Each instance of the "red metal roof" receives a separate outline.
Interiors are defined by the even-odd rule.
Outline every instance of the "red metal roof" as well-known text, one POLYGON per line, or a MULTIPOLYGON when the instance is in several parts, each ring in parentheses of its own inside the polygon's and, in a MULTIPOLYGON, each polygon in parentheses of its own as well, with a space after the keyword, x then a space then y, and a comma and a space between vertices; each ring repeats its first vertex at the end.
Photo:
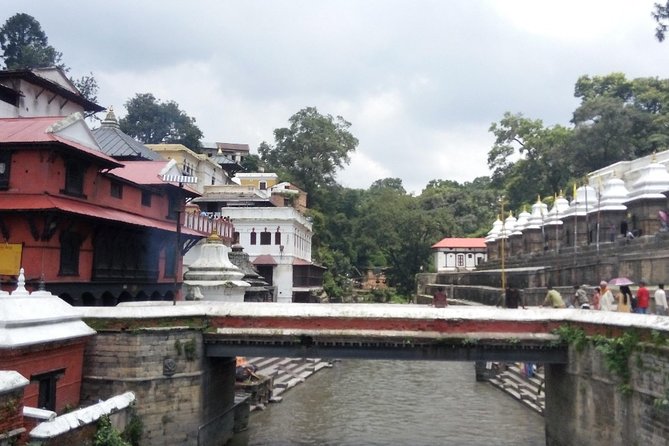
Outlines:
POLYGON ((161 178, 160 173, 170 161, 126 161, 123 166, 113 170, 110 173, 121 178, 126 179, 137 184, 148 185, 162 185, 166 184, 161 178))
POLYGON ((486 248, 485 239, 483 238, 445 238, 440 241, 432 245, 432 249, 443 248, 486 248))
POLYGON ((308 261, 302 260, 304 259, 294 258, 293 261, 293 265, 311 265, 312 263, 308 261))
POLYGON ((276 265, 278 264, 272 255, 259 255, 252 263, 255 265, 276 265))
MULTIPOLYGON (((104 207, 73 199, 48 195, 26 194, 1 194, 0 199, 0 210, 18 211, 35 210, 59 210, 65 212, 122 223, 152 228, 176 233, 176 222, 162 221, 112 208, 104 207)), ((204 237, 202 233, 181 226, 181 233, 188 236, 204 237)))
MULTIPOLYGON (((169 185, 179 187, 178 183, 164 181, 160 173, 170 161, 163 161, 165 160, 151 161, 141 160, 143 161, 124 161, 123 166, 110 171, 110 174, 114 175, 132 182, 136 184, 158 186, 169 185)), ((181 187, 192 195, 200 196, 200 193, 188 185, 181 187)))
POLYGON ((66 118, 62 116, 55 117, 49 116, 50 117, 10 118, 0 118, 0 144, 55 143, 61 143, 103 161, 105 166, 122 166, 122 164, 97 149, 75 142, 53 133, 47 133, 47 128, 66 118))

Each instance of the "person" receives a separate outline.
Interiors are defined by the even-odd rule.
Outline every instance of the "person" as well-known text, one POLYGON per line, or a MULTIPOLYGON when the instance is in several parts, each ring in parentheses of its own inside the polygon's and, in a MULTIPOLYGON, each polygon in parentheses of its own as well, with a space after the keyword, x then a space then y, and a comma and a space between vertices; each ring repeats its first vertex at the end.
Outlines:
POLYGON ((548 291, 542 306, 549 306, 553 308, 566 308, 565 303, 561 295, 557 290, 553 289, 552 284, 547 286, 548 291))
POLYGON ((636 313, 647 314, 649 305, 650 297, 649 291, 646 287, 646 281, 642 279, 639 282, 639 287, 637 291, 637 306, 635 310, 636 313))
POLYGON ((666 294, 664 290, 664 283, 659 283, 654 295, 655 303, 656 314, 659 315, 667 316, 667 303, 666 294))
POLYGON ((588 299, 587 294, 585 289, 586 285, 582 285, 579 287, 578 285, 574 285, 575 292, 573 298, 573 302, 572 304, 575 308, 588 309, 590 308, 590 304, 588 299))
POLYGON ((600 297, 601 297, 600 293, 600 289, 599 287, 595 287, 593 292, 592 301, 592 308, 595 310, 600 310, 600 297))
POLYGON ((616 294, 617 310, 619 312, 623 312, 628 313, 632 311, 631 307, 632 295, 629 286, 625 285, 620 286, 619 292, 616 294))
POLYGON ((520 291, 515 287, 510 284, 506 287, 505 298, 505 304, 506 308, 518 308, 519 304, 524 310, 526 308, 520 291))
POLYGON ((443 288, 439 287, 433 297, 433 306, 439 308, 443 308, 447 306, 448 306, 447 297, 446 293, 443 290, 443 288))
POLYGON ((616 311, 616 307, 615 300, 613 294, 606 281, 600 281, 600 291, 601 295, 600 300, 600 310, 605 311, 616 311))

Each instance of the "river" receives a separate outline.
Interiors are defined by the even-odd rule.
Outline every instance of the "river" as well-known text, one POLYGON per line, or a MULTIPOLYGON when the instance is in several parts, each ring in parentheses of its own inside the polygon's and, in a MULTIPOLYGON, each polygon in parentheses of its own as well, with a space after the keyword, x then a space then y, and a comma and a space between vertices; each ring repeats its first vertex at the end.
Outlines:
POLYGON ((304 383, 285 393, 282 403, 272 404, 264 411, 256 411, 251 414, 248 430, 236 435, 230 446, 292 445, 345 446, 372 446, 399 445, 422 446, 450 445, 485 446, 544 446, 545 442, 543 418, 487 383, 475 382, 474 363, 368 360, 347 359, 333 363, 333 368, 321 370, 304 383))

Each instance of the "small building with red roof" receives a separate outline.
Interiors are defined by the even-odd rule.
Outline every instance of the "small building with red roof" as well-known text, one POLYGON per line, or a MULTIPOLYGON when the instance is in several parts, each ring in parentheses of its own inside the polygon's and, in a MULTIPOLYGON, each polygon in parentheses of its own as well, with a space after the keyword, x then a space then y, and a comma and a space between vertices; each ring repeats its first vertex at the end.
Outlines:
POLYGON ((440 272, 464 270, 471 270, 475 269, 477 265, 486 261, 487 257, 485 238, 445 238, 431 246, 434 257, 434 263, 436 271, 440 272))

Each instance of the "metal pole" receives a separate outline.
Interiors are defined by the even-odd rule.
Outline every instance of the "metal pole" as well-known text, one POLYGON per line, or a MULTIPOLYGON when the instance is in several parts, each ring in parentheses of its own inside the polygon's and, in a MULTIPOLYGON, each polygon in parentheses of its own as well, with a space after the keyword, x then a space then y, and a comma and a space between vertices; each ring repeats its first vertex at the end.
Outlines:
POLYGON ((506 283, 505 270, 505 239, 506 235, 505 230, 504 205, 504 196, 502 195, 500 200, 501 202, 502 229, 501 232, 503 236, 501 239, 501 278, 502 292, 504 292, 506 283))

